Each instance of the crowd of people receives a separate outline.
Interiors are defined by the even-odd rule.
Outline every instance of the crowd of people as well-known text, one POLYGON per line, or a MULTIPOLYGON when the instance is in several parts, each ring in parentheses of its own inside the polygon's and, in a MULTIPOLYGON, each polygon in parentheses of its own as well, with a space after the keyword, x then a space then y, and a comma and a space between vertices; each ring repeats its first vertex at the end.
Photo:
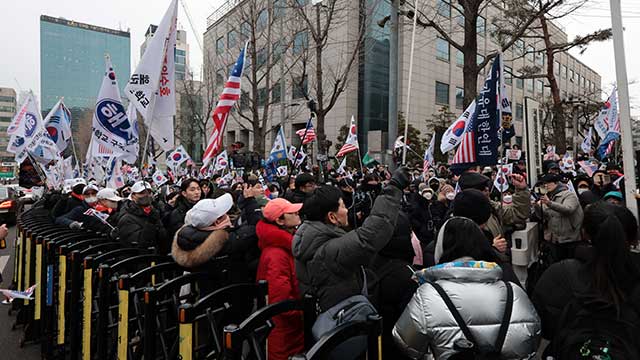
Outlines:
MULTIPOLYGON (((386 359, 412 358, 461 359, 476 358, 529 359, 541 352, 556 359, 640 358, 639 346, 633 341, 640 333, 640 256, 637 252, 638 222, 625 205, 618 167, 605 165, 589 176, 580 171, 562 171, 557 161, 545 161, 539 184, 529 184, 523 163, 515 162, 504 189, 494 187, 501 167, 474 167, 460 170, 442 164, 428 169, 401 167, 391 173, 385 166, 328 173, 324 178, 313 171, 266 181, 262 174, 247 173, 227 184, 213 179, 182 178, 176 183, 158 188, 145 181, 132 182, 119 189, 103 188, 83 179, 66 180, 64 191, 50 193, 45 200, 56 223, 73 229, 84 228, 107 234, 127 247, 153 248, 158 254, 168 254, 188 270, 210 273, 212 291, 220 274, 213 260, 221 255, 231 258, 231 282, 268 280, 269 303, 311 295, 317 300, 318 319, 312 328, 316 339, 342 322, 361 319, 374 312, 383 316, 382 352, 386 359), (526 283, 521 282, 511 265, 512 233, 526 228, 527 221, 537 223, 541 234, 538 266, 532 267, 526 283), (551 342, 542 349, 542 338, 551 342)), ((284 359, 303 350, 303 313, 291 312, 277 316, 269 340, 269 359, 284 359)), ((341 353, 357 355, 361 347, 357 342, 341 353)))

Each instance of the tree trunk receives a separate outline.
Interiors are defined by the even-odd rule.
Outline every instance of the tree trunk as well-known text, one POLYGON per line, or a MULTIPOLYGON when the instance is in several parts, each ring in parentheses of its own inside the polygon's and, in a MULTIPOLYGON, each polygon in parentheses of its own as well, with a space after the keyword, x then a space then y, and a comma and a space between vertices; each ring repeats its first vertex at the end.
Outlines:
POLYGON ((475 0, 468 0, 463 3, 464 9, 465 23, 464 42, 464 59, 463 76, 464 98, 463 102, 465 108, 474 101, 477 94, 477 83, 479 69, 477 63, 477 23, 479 7, 475 0))
POLYGON ((566 123, 564 113, 564 109, 557 80, 555 77, 554 68, 554 52, 553 52, 551 40, 546 19, 543 14, 539 17, 543 33, 543 37, 545 44, 547 60, 547 80, 548 80, 552 96, 553 106, 552 108, 553 116, 552 120, 553 136, 556 148, 556 152, 562 154, 566 152, 566 123))

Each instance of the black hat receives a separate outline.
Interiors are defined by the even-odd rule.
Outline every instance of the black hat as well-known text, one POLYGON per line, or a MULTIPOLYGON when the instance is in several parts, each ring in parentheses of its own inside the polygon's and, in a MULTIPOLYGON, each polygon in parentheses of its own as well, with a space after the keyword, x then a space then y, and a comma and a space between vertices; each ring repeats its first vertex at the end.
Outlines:
POLYGON ((453 216, 460 216, 468 218, 474 221, 477 225, 481 225, 487 222, 491 216, 492 210, 491 203, 485 194, 476 189, 467 189, 457 194, 453 202, 453 216))
POLYGON ((543 176, 541 180, 542 183, 556 183, 560 181, 561 180, 561 176, 557 174, 547 174, 543 176))
POLYGON ((463 190, 467 189, 471 189, 484 190, 490 187, 491 180, 487 177, 481 174, 474 172, 468 172, 463 174, 462 174, 458 182, 459 187, 463 190))
POLYGON ((298 175, 297 175, 295 179, 295 188, 298 189, 304 186, 309 183, 315 183, 316 181, 312 174, 307 173, 303 173, 298 175))

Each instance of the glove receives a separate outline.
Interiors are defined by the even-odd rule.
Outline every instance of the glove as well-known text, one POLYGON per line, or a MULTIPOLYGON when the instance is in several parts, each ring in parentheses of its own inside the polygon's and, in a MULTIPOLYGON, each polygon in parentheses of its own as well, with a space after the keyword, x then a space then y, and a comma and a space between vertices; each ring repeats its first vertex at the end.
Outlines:
POLYGON ((81 229, 83 225, 83 223, 75 221, 69 225, 70 230, 71 229, 81 229))
POLYGON ((410 181, 410 177, 408 168, 403 166, 395 170, 389 183, 391 185, 396 187, 401 190, 403 190, 409 185, 410 181))

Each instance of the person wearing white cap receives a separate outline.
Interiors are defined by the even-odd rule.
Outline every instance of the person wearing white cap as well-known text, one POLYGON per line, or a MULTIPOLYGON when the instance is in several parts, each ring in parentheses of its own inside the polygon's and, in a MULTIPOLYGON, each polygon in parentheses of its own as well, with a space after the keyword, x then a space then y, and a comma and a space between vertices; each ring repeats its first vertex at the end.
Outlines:
POLYGON ((72 229, 78 229, 83 227, 83 222, 84 214, 88 209, 93 208, 97 205, 97 196, 98 188, 94 185, 91 184, 84 187, 82 193, 83 201, 70 211, 61 216, 55 218, 55 223, 60 225, 67 226, 72 229))
POLYGON ((95 206, 95 211, 90 215, 84 214, 82 218, 83 228, 89 229, 94 231, 116 237, 116 234, 112 232, 117 221, 117 211, 122 198, 118 196, 116 190, 109 188, 104 188, 97 192, 97 202, 95 206))
POLYGON ((69 179, 67 185, 67 180, 65 180, 65 186, 68 186, 71 190, 68 196, 63 196, 55 205, 51 213, 54 218, 56 218, 68 213, 74 208, 78 206, 82 203, 84 199, 82 194, 85 186, 87 184, 85 180, 81 178, 69 179))
POLYGON ((169 241, 166 230, 162 224, 160 211, 152 205, 152 189, 150 183, 143 181, 137 181, 131 188, 131 201, 125 201, 122 207, 117 224, 117 230, 113 233, 118 235, 121 243, 127 247, 154 248, 157 253, 163 255, 169 253, 169 241))
POLYGON ((257 239, 255 235, 255 227, 245 224, 234 228, 228 213, 234 204, 231 194, 226 193, 214 199, 204 199, 195 204, 192 209, 188 211, 185 217, 185 225, 177 232, 172 245, 172 256, 177 263, 194 271, 210 272, 213 286, 218 282, 214 281, 221 275, 219 265, 209 260, 218 256, 228 255, 231 259, 231 282, 246 282, 255 276, 255 271, 249 270, 258 265, 253 263, 252 254, 253 247, 257 247, 257 239))

